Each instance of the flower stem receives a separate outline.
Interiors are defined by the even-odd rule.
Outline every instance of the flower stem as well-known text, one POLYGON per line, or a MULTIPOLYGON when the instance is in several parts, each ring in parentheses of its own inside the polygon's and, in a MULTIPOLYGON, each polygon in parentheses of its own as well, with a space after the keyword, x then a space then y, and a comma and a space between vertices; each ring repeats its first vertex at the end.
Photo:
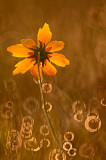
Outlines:
POLYGON ((42 89, 42 84, 40 72, 39 66, 40 68, 40 52, 38 52, 38 71, 39 81, 38 79, 41 96, 42 106, 43 109, 44 107, 44 114, 49 128, 51 132, 53 137, 57 143, 60 148, 62 148, 62 146, 57 137, 52 126, 48 113, 45 107, 45 102, 44 95, 42 89))

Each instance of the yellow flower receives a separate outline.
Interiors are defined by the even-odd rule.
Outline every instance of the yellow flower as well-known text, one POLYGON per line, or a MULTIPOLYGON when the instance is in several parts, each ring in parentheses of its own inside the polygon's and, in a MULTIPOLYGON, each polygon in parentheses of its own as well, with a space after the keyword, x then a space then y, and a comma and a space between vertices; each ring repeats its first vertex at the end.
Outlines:
POLYGON ((38 51, 40 54, 40 65, 39 67, 41 76, 42 78, 42 68, 44 73, 50 76, 55 76, 55 75, 57 71, 55 67, 51 64, 51 62, 54 63, 59 66, 64 67, 66 66, 64 65, 69 65, 69 60, 66 59, 64 55, 56 53, 53 53, 59 51, 64 48, 64 42, 62 41, 54 41, 50 42, 51 38, 52 38, 52 34, 50 30, 49 26, 46 22, 43 27, 44 28, 40 28, 37 35, 37 44, 31 39, 25 39, 21 40, 21 44, 17 44, 9 47, 6 49, 10 52, 12 52, 14 57, 24 57, 26 58, 15 65, 16 69, 13 71, 13 75, 20 73, 24 73, 31 69, 31 72, 34 77, 34 78, 38 80, 38 51))

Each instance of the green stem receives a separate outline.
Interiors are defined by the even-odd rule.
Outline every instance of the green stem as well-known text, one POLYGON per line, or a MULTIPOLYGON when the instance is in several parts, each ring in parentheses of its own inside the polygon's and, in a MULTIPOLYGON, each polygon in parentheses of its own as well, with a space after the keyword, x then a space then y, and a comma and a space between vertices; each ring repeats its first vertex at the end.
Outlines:
POLYGON ((40 64, 40 52, 38 52, 38 71, 39 81, 38 79, 40 89, 41 97, 42 104, 42 108, 44 108, 44 114, 46 118, 47 123, 51 132, 53 137, 57 143, 60 148, 62 148, 62 146, 57 137, 52 126, 48 113, 45 107, 45 102, 44 95, 42 89, 42 85, 40 72, 39 68, 40 64))

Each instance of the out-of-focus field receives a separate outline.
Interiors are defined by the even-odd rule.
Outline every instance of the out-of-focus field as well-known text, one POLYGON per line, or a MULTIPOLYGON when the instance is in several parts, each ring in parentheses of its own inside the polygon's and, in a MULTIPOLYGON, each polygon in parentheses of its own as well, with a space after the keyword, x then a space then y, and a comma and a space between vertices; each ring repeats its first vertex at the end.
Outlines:
POLYGON ((106 160, 106 0, 57 0, 51 1, 47 0, 43 1, 39 0, 24 0, 20 1, 16 0, 10 0, 0 0, 0 160, 71 160, 69 159, 77 160, 83 160, 87 159, 98 160, 106 160), (50 102, 52 108, 49 113, 52 124, 58 138, 63 145, 66 140, 65 135, 69 130, 74 134, 74 138, 70 144, 70 140, 68 140, 69 144, 76 150, 65 151, 62 154, 57 145, 48 129, 41 105, 39 87, 34 81, 32 76, 29 71, 23 75, 20 74, 13 77, 12 73, 15 64, 21 60, 21 58, 12 57, 11 53, 7 52, 7 47, 16 44, 20 43, 20 40, 30 38, 36 41, 38 29, 43 26, 46 21, 49 25, 53 35, 52 40, 61 40, 65 42, 65 47, 60 53, 64 54, 70 61, 70 65, 63 68, 55 66, 58 71, 56 76, 52 78, 44 76, 44 80, 43 83, 47 83, 52 85, 52 89, 50 93, 44 95, 47 102, 50 102))

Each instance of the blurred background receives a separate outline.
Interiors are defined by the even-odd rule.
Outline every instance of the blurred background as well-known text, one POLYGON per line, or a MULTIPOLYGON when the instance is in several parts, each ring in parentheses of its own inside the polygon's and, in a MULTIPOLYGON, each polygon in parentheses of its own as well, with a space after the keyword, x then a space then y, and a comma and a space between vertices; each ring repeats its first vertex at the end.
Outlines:
POLYGON ((30 160, 34 159, 41 160, 68 160, 72 159, 77 160, 83 160, 87 159, 102 160, 106 159, 106 80, 106 0, 57 0, 20 0, 0 0, 0 160, 30 160), (15 76, 11 75, 14 69, 14 65, 22 59, 13 57, 11 53, 7 52, 7 47, 13 45, 20 43, 20 40, 30 38, 36 41, 38 29, 43 26, 45 22, 49 24, 53 36, 51 40, 57 40, 64 41, 65 45, 64 49, 60 53, 65 55, 66 58, 70 60, 70 65, 63 68, 55 66, 58 72, 56 76, 52 78, 44 76, 44 82, 43 80, 45 99, 48 103, 47 107, 52 124, 58 138, 61 143, 65 147, 64 152, 60 150, 48 129, 41 105, 39 86, 34 80, 29 71, 23 75, 19 74, 15 76))

